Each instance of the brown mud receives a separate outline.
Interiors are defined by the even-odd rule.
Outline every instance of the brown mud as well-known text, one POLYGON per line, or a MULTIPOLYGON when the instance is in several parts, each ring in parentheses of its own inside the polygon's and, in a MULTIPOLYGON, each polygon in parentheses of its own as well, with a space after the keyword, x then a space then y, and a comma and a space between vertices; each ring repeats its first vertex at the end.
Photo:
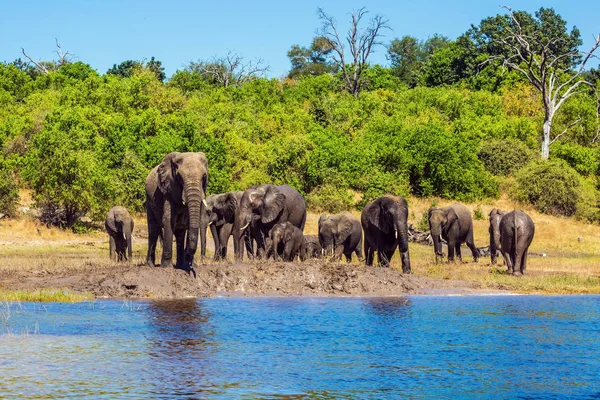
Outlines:
POLYGON ((266 262, 216 263, 196 266, 196 277, 183 271, 170 268, 153 268, 142 265, 92 262, 81 269, 62 268, 0 271, 0 287, 4 289, 32 291, 43 289, 62 289, 93 294, 96 298, 169 298, 231 296, 397 296, 413 294, 479 294, 492 292, 482 289, 480 283, 455 280, 434 279, 420 276, 402 274, 399 270, 354 264, 328 263, 317 261, 300 263, 266 262))

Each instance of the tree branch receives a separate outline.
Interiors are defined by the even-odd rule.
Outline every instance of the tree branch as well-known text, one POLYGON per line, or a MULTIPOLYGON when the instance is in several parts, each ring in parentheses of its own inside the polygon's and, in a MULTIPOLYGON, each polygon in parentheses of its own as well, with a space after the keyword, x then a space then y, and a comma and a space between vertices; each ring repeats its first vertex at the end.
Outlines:
POLYGON ((557 140, 566 133, 572 127, 578 124, 582 121, 582 117, 580 115, 579 118, 575 121, 574 121, 570 124, 559 134, 556 137, 550 141, 550 144, 554 143, 557 140))

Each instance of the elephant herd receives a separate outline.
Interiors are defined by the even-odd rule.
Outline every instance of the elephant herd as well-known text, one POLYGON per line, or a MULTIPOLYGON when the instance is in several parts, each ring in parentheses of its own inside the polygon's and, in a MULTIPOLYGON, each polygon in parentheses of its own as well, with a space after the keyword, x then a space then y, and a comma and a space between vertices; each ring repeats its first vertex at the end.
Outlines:
MULTIPOLYGON (((206 196, 208 173, 208 161, 204 153, 185 153, 173 152, 165 156, 161 163, 151 170, 146 180, 146 208, 148 228, 147 265, 156 266, 156 245, 160 237, 162 242, 161 267, 171 267, 173 236, 176 243, 176 268, 191 272, 199 238, 202 258, 206 257, 206 231, 210 228, 215 247, 214 260, 226 259, 229 238, 233 236, 234 258, 242 261, 245 252, 249 258, 271 258, 292 261, 297 258, 301 260, 326 256, 339 261, 343 253, 349 263, 353 253, 367 264, 372 266, 376 252, 379 266, 388 266, 394 253, 399 249, 403 273, 411 273, 408 243, 408 205, 404 198, 397 196, 382 196, 367 204, 362 212, 360 221, 349 212, 319 217, 318 235, 303 235, 307 213, 304 198, 295 190, 287 185, 266 184, 254 186, 246 190, 206 196)), ((519 210, 507 213, 494 209, 490 214, 490 246, 493 264, 497 261, 496 252, 501 251, 510 273, 521 274, 526 270, 527 250, 534 235, 534 224, 527 214, 519 210)), ((448 244, 448 262, 453 262, 455 254, 461 260, 460 244, 467 243, 476 262, 479 254, 473 239, 473 225, 470 211, 461 204, 456 203, 447 207, 429 209, 428 218, 437 262, 442 256, 442 238, 448 244)), ((111 209, 106 217, 105 226, 109 235, 111 260, 131 260, 133 220, 125 208, 118 206, 111 209)))

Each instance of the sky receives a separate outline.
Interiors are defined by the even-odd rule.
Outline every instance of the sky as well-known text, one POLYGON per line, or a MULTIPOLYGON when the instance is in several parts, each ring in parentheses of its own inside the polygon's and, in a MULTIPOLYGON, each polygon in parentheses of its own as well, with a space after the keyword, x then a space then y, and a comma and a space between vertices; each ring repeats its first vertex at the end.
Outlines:
MULTIPOLYGON (((140 0, 70 0, 40 1, 0 0, 0 61, 11 61, 21 56, 21 47, 35 60, 50 60, 56 58, 55 37, 64 49, 75 55, 78 60, 89 64, 100 73, 104 73, 113 65, 129 59, 138 60, 154 57, 162 62, 168 77, 191 61, 208 60, 234 52, 249 60, 262 59, 270 68, 268 76, 277 78, 286 75, 290 68, 287 52, 293 44, 308 46, 321 25, 316 13, 318 6, 334 17, 344 33, 348 29, 349 13, 366 5, 371 15, 379 14, 388 19, 391 30, 385 32, 384 43, 408 34, 422 40, 438 33, 453 39, 486 17, 502 13, 501 4, 508 4, 515 10, 524 10, 533 13, 541 7, 552 7, 566 20, 569 28, 575 25, 579 28, 584 42, 583 49, 588 50, 593 43, 593 35, 600 33, 600 1, 547 0, 543 2, 530 0, 466 0, 444 1, 440 0, 418 1, 393 0, 347 1, 238 1, 172 0, 168 1, 140 0)), ((385 48, 378 48, 371 62, 387 65, 385 48)))

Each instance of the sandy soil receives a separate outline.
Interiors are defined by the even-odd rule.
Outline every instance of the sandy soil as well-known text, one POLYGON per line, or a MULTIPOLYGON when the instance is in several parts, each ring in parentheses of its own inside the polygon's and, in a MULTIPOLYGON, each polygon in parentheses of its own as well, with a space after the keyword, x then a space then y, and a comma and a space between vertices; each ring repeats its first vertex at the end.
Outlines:
POLYGON ((397 270, 353 264, 337 264, 314 261, 301 263, 261 262, 207 264, 196 267, 196 278, 183 271, 167 268, 152 268, 140 265, 89 263, 86 268, 74 271, 70 269, 42 269, 26 271, 3 271, 0 275, 1 286, 10 290, 67 289, 79 292, 88 292, 100 298, 172 298, 218 296, 393 296, 412 294, 464 294, 487 293, 491 291, 481 289, 478 283, 453 280, 441 280, 411 275, 404 275, 397 270))

